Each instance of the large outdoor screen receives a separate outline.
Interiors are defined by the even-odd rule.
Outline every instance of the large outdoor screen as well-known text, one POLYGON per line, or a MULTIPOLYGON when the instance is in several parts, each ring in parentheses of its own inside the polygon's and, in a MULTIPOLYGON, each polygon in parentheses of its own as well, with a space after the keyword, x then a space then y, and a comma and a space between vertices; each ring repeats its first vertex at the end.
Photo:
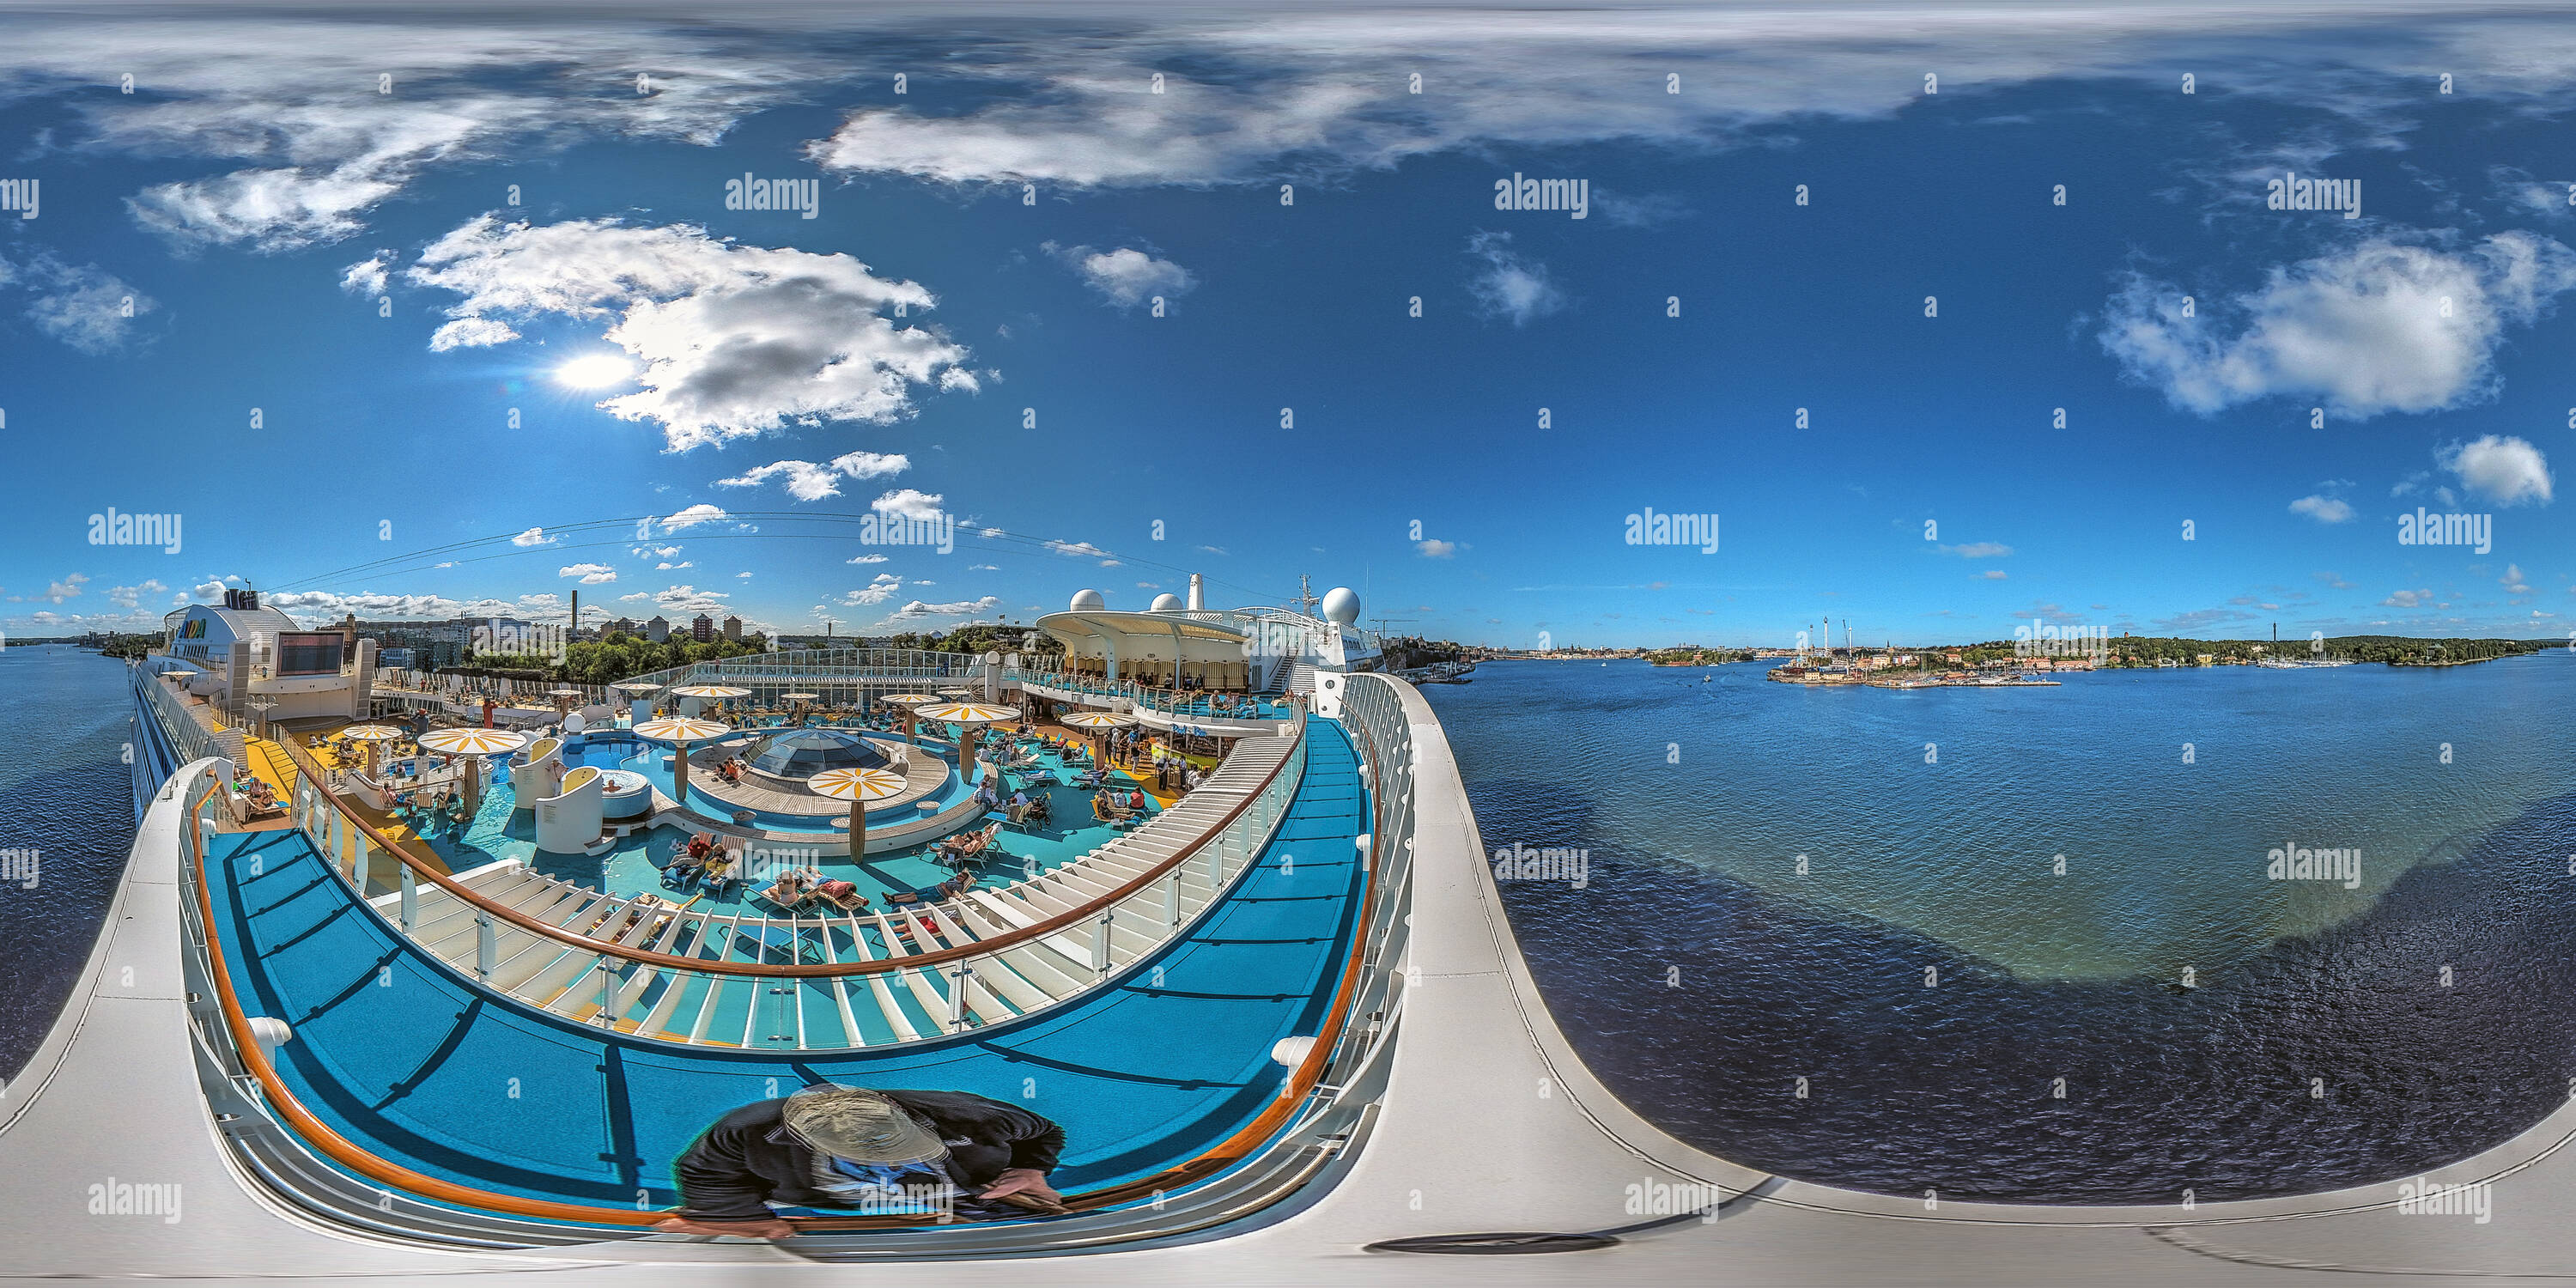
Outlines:
POLYGON ((336 674, 340 668, 344 641, 340 634, 334 633, 284 633, 278 636, 274 673, 279 676, 336 674))

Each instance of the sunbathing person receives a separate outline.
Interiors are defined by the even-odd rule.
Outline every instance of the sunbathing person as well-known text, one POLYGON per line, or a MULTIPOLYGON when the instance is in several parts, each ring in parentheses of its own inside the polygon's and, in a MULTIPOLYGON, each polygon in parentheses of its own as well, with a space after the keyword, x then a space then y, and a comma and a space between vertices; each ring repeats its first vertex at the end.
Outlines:
POLYGON ((760 893, 759 897, 783 909, 793 910, 813 897, 815 888, 820 882, 819 876, 802 869, 790 869, 780 875, 772 885, 760 893))
POLYGON ((820 882, 813 892, 815 896, 845 912, 854 912, 869 906, 870 901, 850 881, 834 879, 820 882))

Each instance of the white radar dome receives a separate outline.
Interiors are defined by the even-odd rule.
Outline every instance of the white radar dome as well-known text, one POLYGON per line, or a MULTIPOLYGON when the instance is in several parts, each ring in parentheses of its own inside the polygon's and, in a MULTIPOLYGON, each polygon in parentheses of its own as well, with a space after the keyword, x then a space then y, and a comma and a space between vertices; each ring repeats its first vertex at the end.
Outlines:
POLYGON ((1105 602, 1100 592, 1095 589, 1086 588, 1076 592, 1072 598, 1069 612, 1100 611, 1105 608, 1105 602))
POLYGON ((1325 594, 1321 601, 1321 613, 1326 620, 1345 625, 1355 624, 1361 612, 1361 602, 1359 596, 1347 587, 1336 587, 1325 594))
POLYGON ((1180 596, 1167 592, 1156 596, 1151 605, 1151 611, 1157 612, 1178 611, 1184 606, 1180 596))

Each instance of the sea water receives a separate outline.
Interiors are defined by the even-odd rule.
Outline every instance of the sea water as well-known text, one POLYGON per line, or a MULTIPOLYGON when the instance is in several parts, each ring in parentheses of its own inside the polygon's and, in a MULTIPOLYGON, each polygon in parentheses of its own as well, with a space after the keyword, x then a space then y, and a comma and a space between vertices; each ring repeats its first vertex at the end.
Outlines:
POLYGON ((2053 689, 1817 689, 1764 682, 1765 662, 1710 668, 1487 662, 1468 685, 1426 689, 1454 744, 1489 852, 1580 854, 1581 863, 1505 864, 1504 902, 1552 1011, 1598 1074, 1639 1112, 1711 1152, 1797 1178, 1895 1193, 2061 1202, 2165 1202, 2289 1193, 2395 1178, 2505 1141, 2568 1099, 2576 1057, 2576 660, 2565 651, 2449 669, 2137 670, 2071 675, 2053 689))

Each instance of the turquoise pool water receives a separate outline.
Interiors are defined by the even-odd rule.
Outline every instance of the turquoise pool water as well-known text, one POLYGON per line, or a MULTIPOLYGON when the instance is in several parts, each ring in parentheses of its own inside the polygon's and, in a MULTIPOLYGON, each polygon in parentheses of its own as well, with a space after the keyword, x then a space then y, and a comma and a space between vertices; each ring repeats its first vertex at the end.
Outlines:
MULTIPOLYGON (((541 851, 535 844, 532 814, 515 810, 515 796, 502 777, 460 835, 443 828, 426 839, 453 872, 515 858, 538 872, 619 895, 651 892, 680 901, 699 894, 698 907, 728 912, 774 912, 751 898, 786 868, 815 868, 829 879, 849 880, 880 906, 886 893, 928 888, 948 878, 952 871, 930 857, 931 843, 851 860, 845 842, 756 842, 745 862, 750 880, 717 893, 695 886, 684 892, 662 886, 661 870, 690 835, 691 828, 665 823, 634 833, 598 856, 541 851)), ((981 864, 985 883, 998 885, 1058 867, 1106 844, 1117 833, 1091 820, 1090 793, 1047 778, 1067 772, 1049 755, 1038 773, 1011 776, 1034 793, 1046 793, 1054 824, 1025 831, 1005 828, 996 843, 1007 858, 981 864)), ((615 763, 617 752, 634 752, 635 744, 622 740, 578 748, 575 764, 615 763)), ((951 779, 952 799, 963 800, 972 792, 951 779)), ((656 785, 667 787, 667 771, 661 772, 656 785)), ((639 768, 619 761, 614 767, 639 768)))

